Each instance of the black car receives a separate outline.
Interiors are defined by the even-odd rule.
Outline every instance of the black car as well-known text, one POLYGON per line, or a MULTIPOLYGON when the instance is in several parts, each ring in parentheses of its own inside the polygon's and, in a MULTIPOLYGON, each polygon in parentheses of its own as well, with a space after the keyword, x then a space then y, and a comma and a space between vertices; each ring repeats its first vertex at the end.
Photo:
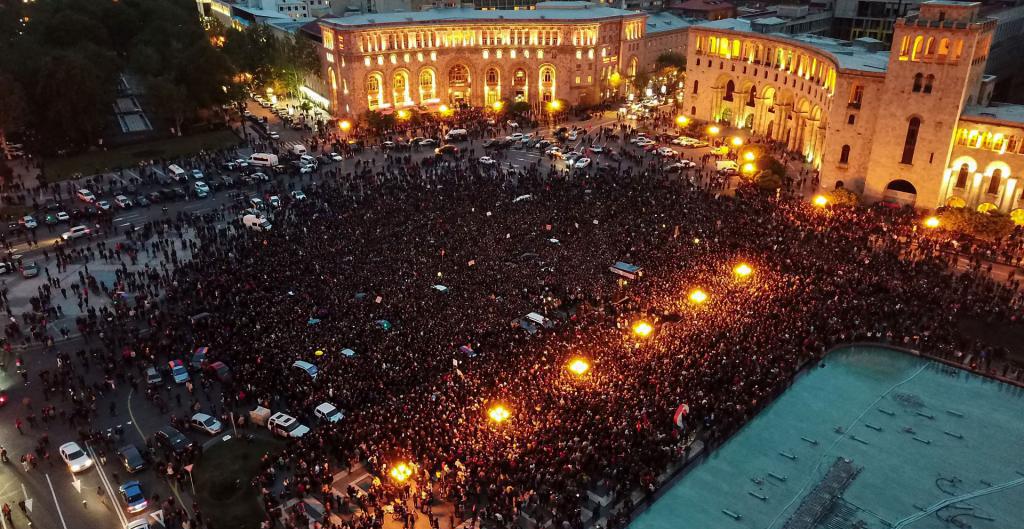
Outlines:
POLYGON ((124 467, 129 473, 133 473, 143 469, 146 465, 146 460, 137 447, 133 444, 129 444, 119 449, 118 452, 120 460, 124 467))
POLYGON ((150 200, 144 195, 138 195, 135 199, 135 205, 140 206, 138 207, 143 207, 147 206, 151 204, 150 200))
POLYGON ((176 453, 181 453, 191 448, 193 443, 183 434, 171 426, 165 426, 156 431, 155 437, 157 442, 164 447, 176 453))
POLYGON ((162 198, 162 197, 159 191, 153 191, 149 193, 148 193, 147 197, 151 203, 157 203, 161 202, 162 198))
POLYGON ((175 197, 175 193, 172 189, 168 188, 162 188, 159 190, 159 194, 162 200, 171 200, 175 197))
POLYGON ((174 196, 179 199, 184 199, 188 196, 186 192, 183 188, 179 187, 174 187, 173 190, 174 196))

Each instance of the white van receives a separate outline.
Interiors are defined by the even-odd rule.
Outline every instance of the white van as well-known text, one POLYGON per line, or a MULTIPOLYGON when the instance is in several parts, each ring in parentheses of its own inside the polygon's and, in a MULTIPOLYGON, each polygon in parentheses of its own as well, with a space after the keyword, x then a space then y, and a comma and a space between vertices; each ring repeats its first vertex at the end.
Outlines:
POLYGON ((293 144, 290 149, 292 154, 301 156, 306 154, 307 150, 304 145, 300 144, 293 144))
POLYGON ((446 134, 445 139, 448 141, 465 141, 468 137, 468 131, 465 129, 452 129, 446 134))
POLYGON ((251 214, 243 215, 242 222, 246 228, 256 231, 267 232, 271 230, 272 224, 264 217, 251 214))
POLYGON ((316 365, 302 360, 298 360, 293 363, 293 367, 303 370, 311 379, 315 379, 318 373, 318 369, 316 365))
POLYGON ((716 161, 716 169, 720 175, 733 175, 738 174, 739 170, 739 166, 735 161, 729 160, 722 161, 716 161))
POLYGON ((168 165, 168 171, 169 175, 174 181, 179 182, 187 181, 189 175, 179 166, 174 164, 168 165))
POLYGON ((300 438, 309 432, 309 428, 298 422, 297 419, 286 414, 278 412, 272 415, 267 422, 268 429, 276 435, 283 437, 300 438))
POLYGON ((253 153, 248 160, 249 164, 258 166, 271 167, 278 165, 279 160, 277 155, 266 153, 253 153))

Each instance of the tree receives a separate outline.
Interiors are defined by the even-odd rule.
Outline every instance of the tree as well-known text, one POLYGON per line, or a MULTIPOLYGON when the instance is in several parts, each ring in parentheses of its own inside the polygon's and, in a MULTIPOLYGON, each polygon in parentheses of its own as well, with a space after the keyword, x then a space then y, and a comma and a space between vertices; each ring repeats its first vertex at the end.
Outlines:
POLYGON ((643 92, 647 87, 649 83, 650 79, 649 75, 645 72, 637 72, 637 74, 630 79, 631 85, 635 91, 639 92, 643 92))
POLYGON ((829 203, 835 206, 853 207, 860 204, 860 197, 857 193, 845 188, 841 187, 834 190, 828 194, 829 203))
POLYGON ((41 139, 45 149, 54 150, 91 145, 98 139, 107 119, 111 117, 111 108, 115 95, 115 72, 110 66, 114 64, 114 58, 101 53, 86 54, 73 52, 60 52, 44 59, 33 96, 32 111, 35 117, 33 124, 41 139))
POLYGON ((519 115, 523 115, 527 113, 531 110, 531 106, 527 102, 523 101, 516 101, 509 106, 508 109, 510 113, 519 115))
POLYGON ((7 133, 19 129, 24 124, 25 112, 27 103, 22 85, 8 75, 0 73, 0 145, 4 144, 7 133))
POLYGON ((176 86, 174 79, 169 77, 156 77, 149 80, 146 86, 146 91, 153 108, 159 116, 173 124, 174 134, 181 136, 183 125, 190 112, 196 108, 188 99, 186 94, 176 86))
POLYGON ((758 188, 767 191, 774 191, 782 187, 782 178, 777 174, 769 170, 762 170, 755 176, 755 182, 758 188))
POLYGON ((1008 236, 1014 229, 1015 225, 1012 219, 1007 215, 994 211, 983 213, 967 208, 947 208, 940 211, 938 215, 942 226, 949 230, 964 233, 979 238, 989 240, 996 240, 1008 236))
POLYGON ((686 64, 686 58, 683 54, 675 52, 664 52, 657 57, 655 63, 656 67, 660 70, 672 68, 678 71, 682 71, 685 70, 686 64))

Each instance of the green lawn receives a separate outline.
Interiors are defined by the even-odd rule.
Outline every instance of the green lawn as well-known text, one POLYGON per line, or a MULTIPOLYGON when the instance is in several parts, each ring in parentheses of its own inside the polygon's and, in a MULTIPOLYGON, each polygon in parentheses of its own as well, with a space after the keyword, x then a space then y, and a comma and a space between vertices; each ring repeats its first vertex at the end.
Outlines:
POLYGON ((238 145, 241 139, 229 130, 220 130, 120 147, 104 151, 94 151, 68 157, 49 158, 45 160, 45 170, 47 181, 52 182, 66 180, 79 174, 88 176, 118 167, 134 167, 138 162, 164 158, 169 158, 196 153, 202 150, 216 149, 238 145))
POLYGON ((258 490, 250 485, 260 466, 260 458, 266 453, 275 453, 284 447, 284 441, 256 437, 251 442, 237 438, 216 444, 205 451, 195 467, 193 476, 198 503, 211 529, 258 529, 266 514, 258 490))

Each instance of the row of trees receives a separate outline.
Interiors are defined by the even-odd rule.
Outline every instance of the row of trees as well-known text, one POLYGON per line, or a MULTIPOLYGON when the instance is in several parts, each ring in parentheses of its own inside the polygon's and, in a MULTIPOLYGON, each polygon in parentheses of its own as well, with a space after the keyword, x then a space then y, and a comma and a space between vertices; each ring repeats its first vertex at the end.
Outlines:
POLYGON ((117 94, 119 74, 130 74, 145 94, 144 109, 179 133, 191 122, 208 118, 207 110, 223 104, 242 101, 253 85, 274 85, 284 91, 296 89, 305 73, 320 71, 314 47, 307 42, 277 38, 262 24, 242 32, 217 25, 204 28, 197 14, 195 0, 125 0, 102 2, 91 0, 39 0, 33 3, 9 2, 0 4, 0 135, 23 127, 32 132, 33 147, 45 152, 81 149, 96 144, 107 127, 113 126, 113 107, 117 94))

